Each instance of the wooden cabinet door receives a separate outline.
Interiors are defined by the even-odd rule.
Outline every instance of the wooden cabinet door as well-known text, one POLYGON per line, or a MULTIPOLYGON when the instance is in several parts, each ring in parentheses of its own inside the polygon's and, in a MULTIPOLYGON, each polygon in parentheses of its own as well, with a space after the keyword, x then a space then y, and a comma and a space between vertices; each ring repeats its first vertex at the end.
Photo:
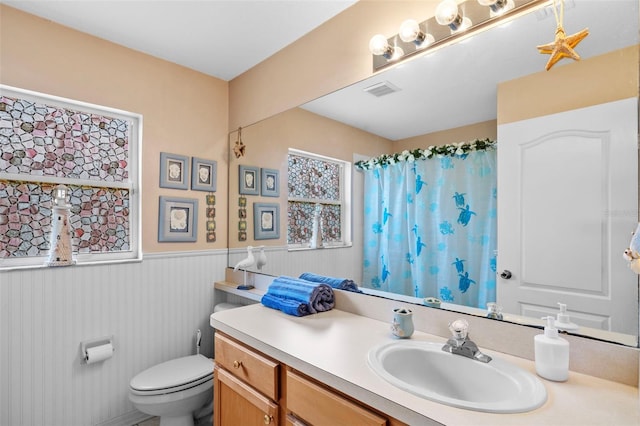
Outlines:
POLYGON ((287 393, 287 409, 304 422, 313 425, 350 426, 354 425, 363 426, 382 426, 387 425, 387 420, 375 413, 336 394, 288 370, 286 375, 287 393))
POLYGON ((214 417, 216 426, 238 426, 279 425, 278 405, 222 368, 216 368, 214 380, 214 417))

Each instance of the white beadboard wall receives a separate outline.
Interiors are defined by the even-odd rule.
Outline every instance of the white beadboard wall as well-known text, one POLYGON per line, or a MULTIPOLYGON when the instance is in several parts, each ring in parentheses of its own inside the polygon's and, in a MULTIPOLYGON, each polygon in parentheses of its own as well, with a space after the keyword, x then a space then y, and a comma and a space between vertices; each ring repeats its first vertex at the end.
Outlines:
POLYGON ((0 426, 44 426, 130 425, 144 418, 128 400, 128 383, 135 374, 159 362, 195 353, 195 331, 199 328, 203 333, 202 354, 212 356, 213 333, 208 320, 214 306, 214 281, 223 280, 228 255, 226 250, 145 255, 142 262, 17 270, 0 273, 0 426), (81 341, 113 334, 115 350, 114 356, 104 362, 90 365, 81 363, 81 341))

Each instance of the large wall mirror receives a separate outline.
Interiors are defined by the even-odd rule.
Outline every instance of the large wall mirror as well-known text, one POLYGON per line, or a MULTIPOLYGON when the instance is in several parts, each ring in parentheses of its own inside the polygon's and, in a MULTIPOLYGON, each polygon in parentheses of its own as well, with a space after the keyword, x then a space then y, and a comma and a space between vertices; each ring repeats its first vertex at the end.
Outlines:
MULTIPOLYGON (((288 152, 293 149, 350 162, 410 149, 483 138, 498 139, 498 155, 502 138, 533 138, 532 132, 516 127, 525 122, 543 135, 548 131, 545 117, 617 102, 629 103, 634 113, 624 119, 624 126, 632 128, 631 145, 637 146, 638 115, 637 111, 639 56, 638 0, 565 0, 564 27, 569 35, 588 27, 591 34, 576 47, 581 61, 562 60, 549 71, 544 70, 548 56, 539 54, 535 46, 553 41, 556 25, 552 8, 534 10, 503 26, 495 27, 472 37, 378 73, 368 79, 252 125, 230 133, 229 188, 229 267, 246 257, 246 246, 263 246, 269 262, 259 271, 254 267, 249 270, 270 275, 298 276, 305 271, 351 279, 366 288, 363 278, 363 173, 352 169, 347 188, 350 192, 350 228, 344 244, 338 247, 290 249, 287 245, 288 152), (278 205, 279 233, 265 236, 254 229, 254 210, 264 206, 278 205), (258 181, 254 192, 244 189, 240 180, 247 171, 259 178, 266 172, 276 176, 277 191, 266 189, 258 181), (384 84, 390 93, 377 97, 366 89, 384 84), (244 144, 243 156, 234 156, 234 148, 244 144)), ((622 255, 638 222, 638 171, 637 150, 630 156, 609 147, 618 145, 614 136, 599 148, 605 161, 592 166, 582 161, 542 162, 530 176, 554 180, 590 167, 599 178, 588 178, 603 202, 589 207, 588 203, 575 210, 575 218, 594 220, 601 231, 597 239, 580 239, 569 245, 551 224, 544 235, 547 246, 570 247, 567 257, 578 263, 585 252, 583 268, 564 268, 562 260, 544 259, 545 251, 528 249, 526 259, 540 260, 575 292, 589 299, 589 303, 569 306, 569 313, 580 328, 574 333, 632 346, 638 346, 638 276, 629 270, 622 255), (581 284, 595 261, 601 284, 600 288, 581 284), (623 207, 611 207, 609 201, 615 197, 631 200, 623 207), (611 177, 620 170, 622 179, 631 179, 628 185, 611 177), (597 311, 602 304, 612 305, 608 314, 597 311)), ((523 203, 517 190, 498 197, 498 216, 516 215, 511 229, 498 229, 497 287, 514 285, 498 275, 503 269, 520 268, 524 254, 507 266, 505 235, 521 231, 532 218, 545 212, 545 206, 523 203)), ((538 327, 541 315, 558 312, 556 304, 532 301, 503 312, 505 320, 538 327)), ((442 308, 486 316, 486 310, 444 303, 442 308)), ((423 302, 408 295, 372 293, 381 296, 419 303, 423 302)), ((563 286, 551 289, 558 302, 563 302, 563 286)), ((590 123, 577 123, 581 128, 590 123)))

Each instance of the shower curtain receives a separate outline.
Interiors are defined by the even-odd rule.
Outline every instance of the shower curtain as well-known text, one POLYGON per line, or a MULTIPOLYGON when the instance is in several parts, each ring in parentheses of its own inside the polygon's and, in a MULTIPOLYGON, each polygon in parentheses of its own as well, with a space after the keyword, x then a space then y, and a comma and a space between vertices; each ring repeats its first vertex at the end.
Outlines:
POLYGON ((496 149, 465 151, 457 150, 458 154, 448 155, 432 155, 416 158, 411 155, 385 157, 387 161, 369 162, 370 169, 365 170, 364 219, 364 246, 363 287, 423 298, 436 297, 443 301, 485 309, 487 303, 496 301, 496 149))

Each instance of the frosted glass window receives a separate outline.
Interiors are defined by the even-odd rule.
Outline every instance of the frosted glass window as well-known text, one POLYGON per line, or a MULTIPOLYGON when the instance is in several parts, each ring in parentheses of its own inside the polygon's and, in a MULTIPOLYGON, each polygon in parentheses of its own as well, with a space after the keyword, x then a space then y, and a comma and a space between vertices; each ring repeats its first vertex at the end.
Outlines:
POLYGON ((48 253, 53 189, 58 184, 69 186, 71 211, 70 215, 73 249, 79 262, 139 258, 140 252, 138 233, 139 199, 137 158, 140 144, 141 116, 125 112, 0 85, 0 267, 40 265, 48 253))
POLYGON ((347 237, 350 224, 346 222, 351 214, 347 214, 350 204, 347 196, 348 188, 345 182, 350 171, 350 163, 344 161, 290 149, 288 157, 288 217, 287 242, 290 248, 307 247, 311 239, 313 226, 313 221, 316 204, 321 205, 320 221, 322 225, 322 240, 324 245, 337 246, 347 244, 347 237))

